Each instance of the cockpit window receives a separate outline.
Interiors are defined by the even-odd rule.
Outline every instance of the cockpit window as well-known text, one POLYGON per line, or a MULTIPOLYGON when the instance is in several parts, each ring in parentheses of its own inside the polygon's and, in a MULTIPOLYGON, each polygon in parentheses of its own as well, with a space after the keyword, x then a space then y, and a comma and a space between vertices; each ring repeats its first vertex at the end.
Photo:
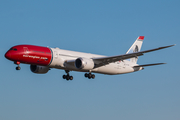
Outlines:
POLYGON ((17 50, 16 48, 10 48, 10 50, 18 51, 17 50))

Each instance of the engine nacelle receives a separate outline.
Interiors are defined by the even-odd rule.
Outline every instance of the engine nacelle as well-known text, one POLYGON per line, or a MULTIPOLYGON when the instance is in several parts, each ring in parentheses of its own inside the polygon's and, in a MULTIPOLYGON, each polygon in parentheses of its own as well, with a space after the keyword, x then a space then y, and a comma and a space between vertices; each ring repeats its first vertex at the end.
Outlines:
POLYGON ((30 65, 30 68, 33 73, 44 74, 48 72, 49 71, 49 67, 36 65, 30 65))
POLYGON ((82 58, 77 58, 75 61, 75 65, 77 69, 88 70, 90 70, 94 68, 94 61, 92 59, 82 58))

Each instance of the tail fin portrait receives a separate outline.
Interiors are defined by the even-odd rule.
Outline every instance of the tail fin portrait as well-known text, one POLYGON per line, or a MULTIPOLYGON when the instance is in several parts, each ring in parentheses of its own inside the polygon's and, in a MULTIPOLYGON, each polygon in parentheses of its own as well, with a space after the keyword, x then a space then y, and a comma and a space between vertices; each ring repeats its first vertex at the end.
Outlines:
MULTIPOLYGON (((144 36, 139 36, 130 48, 126 53, 126 54, 138 52, 142 49, 141 48, 144 38, 144 36)), ((136 64, 138 59, 138 57, 136 57, 128 59, 129 61, 136 64)))

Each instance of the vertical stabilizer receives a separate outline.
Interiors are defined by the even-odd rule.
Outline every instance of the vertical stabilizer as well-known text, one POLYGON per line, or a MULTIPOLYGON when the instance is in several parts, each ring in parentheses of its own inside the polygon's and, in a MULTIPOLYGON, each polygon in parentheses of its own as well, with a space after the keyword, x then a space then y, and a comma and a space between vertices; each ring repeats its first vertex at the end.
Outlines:
MULTIPOLYGON (((144 38, 144 36, 139 36, 130 48, 126 53, 126 54, 138 52, 142 49, 141 48, 144 38)), ((134 58, 127 59, 133 63, 137 63, 138 57, 134 57, 134 58)))

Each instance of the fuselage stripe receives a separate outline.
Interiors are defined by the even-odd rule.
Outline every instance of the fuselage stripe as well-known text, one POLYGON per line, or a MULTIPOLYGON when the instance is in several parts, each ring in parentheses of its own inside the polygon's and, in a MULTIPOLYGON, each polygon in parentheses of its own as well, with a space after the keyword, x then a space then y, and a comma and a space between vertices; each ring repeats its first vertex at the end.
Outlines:
POLYGON ((53 52, 51 48, 49 48, 51 52, 51 60, 49 64, 48 65, 48 66, 52 63, 53 59, 53 52))

